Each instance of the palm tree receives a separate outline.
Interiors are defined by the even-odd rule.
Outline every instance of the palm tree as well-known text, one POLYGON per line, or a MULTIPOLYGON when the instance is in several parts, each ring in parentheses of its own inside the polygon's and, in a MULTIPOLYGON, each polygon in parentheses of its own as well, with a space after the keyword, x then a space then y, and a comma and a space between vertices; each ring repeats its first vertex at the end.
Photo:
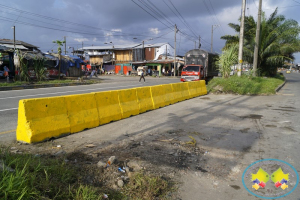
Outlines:
MULTIPOLYGON (((300 40, 299 38, 300 28, 297 21, 293 20, 286 20, 283 15, 277 15, 278 9, 276 8, 274 12, 270 16, 267 20, 264 13, 262 17, 261 30, 261 36, 259 44, 258 63, 258 70, 261 75, 275 75, 277 67, 282 66, 285 61, 289 61, 294 60, 293 53, 300 51, 300 40)), ((245 26, 243 56, 243 60, 252 63, 253 61, 253 53, 255 45, 255 40, 256 22, 252 16, 245 17, 245 26)), ((229 35, 225 35, 220 38, 226 40, 225 49, 226 49, 230 46, 238 43, 239 39, 238 35, 234 36, 229 35)), ((239 33, 240 27, 239 25, 230 23, 229 26, 239 33)))
POLYGON ((58 75, 59 73, 59 78, 60 80, 60 75, 61 61, 61 45, 62 47, 65 42, 66 41, 64 41, 57 40, 52 42, 55 43, 58 45, 58 49, 59 61, 59 70, 58 75))

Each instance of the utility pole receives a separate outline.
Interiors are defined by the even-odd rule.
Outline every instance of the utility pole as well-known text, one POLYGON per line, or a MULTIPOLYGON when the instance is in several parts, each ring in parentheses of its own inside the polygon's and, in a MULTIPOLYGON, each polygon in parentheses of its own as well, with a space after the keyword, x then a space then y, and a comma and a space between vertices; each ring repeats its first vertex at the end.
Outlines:
POLYGON ((199 50, 201 47, 201 42, 200 41, 201 39, 199 35, 199 48, 198 46, 199 50))
POLYGON ((14 45, 14 52, 16 50, 15 37, 15 26, 13 26, 13 29, 14 33, 13 31, 14 39, 13 41, 14 45))
POLYGON ((67 54, 66 47, 66 36, 64 36, 65 48, 65 56, 67 54))
POLYGON ((261 18, 262 2, 262 0, 259 0, 258 17, 257 22, 256 37, 254 53, 253 66, 253 76, 257 76, 257 72, 258 58, 258 53, 260 41, 260 34, 261 18))
POLYGON ((193 49, 196 49, 196 40, 195 43, 195 48, 193 49))
POLYGON ((144 62, 145 59, 145 55, 144 57, 145 52, 144 47, 144 39, 142 42, 143 47, 142 45, 142 59, 144 62))
POLYGON ((174 42, 175 40, 174 51, 174 77, 176 77, 176 39, 177 27, 175 23, 175 38, 174 42))
POLYGON ((213 51, 213 35, 214 27, 218 27, 220 25, 212 25, 211 36, 211 54, 213 51))
POLYGON ((243 50, 244 34, 244 24, 245 14, 246 0, 242 0, 242 13, 240 29, 239 47, 238 62, 239 60, 237 74, 240 78, 241 74, 243 59, 243 50))

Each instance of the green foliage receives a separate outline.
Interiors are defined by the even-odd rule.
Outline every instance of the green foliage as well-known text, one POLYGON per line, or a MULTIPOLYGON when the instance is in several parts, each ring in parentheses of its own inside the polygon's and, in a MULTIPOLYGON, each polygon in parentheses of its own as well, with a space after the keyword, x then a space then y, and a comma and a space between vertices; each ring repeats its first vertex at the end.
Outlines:
POLYGON ((20 76, 21 80, 28 82, 31 80, 31 79, 28 73, 28 64, 25 58, 26 54, 27 53, 22 54, 19 50, 17 50, 17 54, 19 59, 20 65, 20 76))
POLYGON ((46 78, 45 73, 45 63, 46 61, 44 57, 40 58, 39 57, 35 57, 33 60, 33 65, 37 80, 37 81, 41 81, 45 79, 46 78))
POLYGON ((268 95, 275 94, 275 92, 276 88, 284 82, 284 77, 282 76, 277 75, 277 76, 273 78, 261 77, 254 77, 243 75, 239 77, 235 75, 233 76, 232 76, 227 79, 215 78, 210 81, 207 86, 207 88, 208 92, 217 93, 230 93, 244 95, 268 95))
POLYGON ((228 78, 230 75, 231 70, 231 66, 237 63, 238 61, 238 44, 233 44, 235 45, 232 45, 226 49, 224 49, 217 62, 218 67, 219 65, 219 70, 221 73, 223 78, 228 78))
POLYGON ((131 181, 127 184, 123 192, 124 192, 125 195, 130 197, 130 199, 147 199, 152 200, 150 199, 155 199, 161 196, 167 191, 168 187, 168 182, 160 177, 150 176, 148 176, 142 173, 138 173, 133 176, 131 181))
MULTIPOLYGON (((272 76, 276 75, 276 71, 277 67, 281 67, 285 61, 291 61, 294 59, 293 54, 300 51, 300 37, 299 39, 300 29, 297 21, 293 20, 287 20, 283 15, 277 15, 278 10, 276 9, 267 19, 264 13, 262 17, 261 28, 261 35, 259 44, 258 63, 258 69, 260 74, 263 75, 272 76)), ((255 45, 256 31, 256 23, 253 16, 246 16, 245 19, 244 44, 243 53, 243 60, 249 63, 253 63, 253 54, 255 45)), ((239 43, 239 36, 224 35, 220 38, 226 40, 226 43, 224 49, 228 49, 229 46, 235 45, 239 43)), ((240 26, 232 23, 228 25, 238 33, 240 32, 240 26)))
POLYGON ((61 45, 62 47, 65 42, 66 41, 64 41, 57 40, 52 42, 55 43, 58 45, 58 53, 60 56, 62 51, 61 50, 61 45))

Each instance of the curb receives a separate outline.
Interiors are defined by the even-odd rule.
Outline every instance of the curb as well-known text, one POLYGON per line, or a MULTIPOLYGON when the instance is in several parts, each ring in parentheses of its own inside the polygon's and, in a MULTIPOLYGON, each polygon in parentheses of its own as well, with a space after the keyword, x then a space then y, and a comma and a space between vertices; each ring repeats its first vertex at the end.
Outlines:
POLYGON ((18 86, 10 86, 0 87, 0 91, 16 90, 29 89, 43 88, 54 87, 68 86, 85 85, 89 85, 94 83, 63 83, 61 84, 50 84, 34 85, 18 86))
POLYGON ((284 83, 277 87, 276 91, 275 89, 276 95, 282 87, 286 84, 286 80, 285 79, 284 83))

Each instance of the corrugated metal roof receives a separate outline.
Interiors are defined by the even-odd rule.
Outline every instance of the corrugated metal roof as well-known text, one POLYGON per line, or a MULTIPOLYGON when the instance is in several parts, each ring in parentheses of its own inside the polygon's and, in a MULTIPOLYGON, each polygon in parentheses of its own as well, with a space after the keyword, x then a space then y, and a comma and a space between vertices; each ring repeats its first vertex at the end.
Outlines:
POLYGON ((110 50, 114 49, 115 50, 130 49, 135 48, 140 46, 140 48, 142 47, 141 44, 133 44, 129 45, 113 45, 97 46, 92 46, 84 47, 77 50, 110 50))
MULTIPOLYGON (((38 48, 38 47, 22 41, 16 40, 15 43, 17 45, 22 45, 28 47, 34 48, 38 48)), ((0 39, 0 44, 14 44, 13 40, 7 39, 0 39)))
MULTIPOLYGON (((16 49, 21 49, 26 50, 29 48, 27 48, 22 45, 15 45, 16 49)), ((4 46, 8 48, 12 48, 13 50, 14 46, 13 44, 2 44, 0 45, 4 46)))

